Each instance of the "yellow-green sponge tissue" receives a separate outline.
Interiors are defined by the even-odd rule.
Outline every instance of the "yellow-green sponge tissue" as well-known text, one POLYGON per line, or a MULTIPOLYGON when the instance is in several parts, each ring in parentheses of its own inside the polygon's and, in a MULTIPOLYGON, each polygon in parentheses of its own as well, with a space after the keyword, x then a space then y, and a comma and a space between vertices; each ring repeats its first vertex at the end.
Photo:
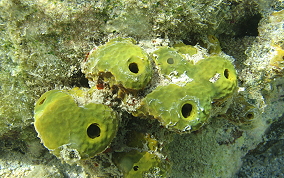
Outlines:
POLYGON ((115 137, 118 125, 118 120, 115 112, 108 107, 102 104, 97 104, 91 103, 84 106, 78 106, 72 96, 67 91, 57 90, 52 90, 43 94, 36 103, 35 110, 35 120, 34 125, 39 137, 44 145, 46 147, 56 156, 66 161, 75 157, 78 159, 82 159, 91 157, 105 150, 109 145, 114 137, 115 137))
POLYGON ((188 69, 192 68, 193 64, 186 60, 185 60, 183 56, 174 49, 173 48, 165 47, 161 47, 153 53, 153 58, 155 63, 158 67, 159 70, 162 75, 167 76, 175 72, 175 74, 173 75, 179 76, 185 72, 189 73, 191 71, 188 69))
POLYGON ((109 82, 110 86, 116 85, 121 86, 127 89, 139 90, 144 88, 148 84, 151 79, 152 75, 152 69, 151 62, 148 57, 148 54, 140 47, 134 44, 135 40, 128 38, 116 38, 103 45, 99 47, 90 54, 85 64, 84 62, 82 69, 87 78, 96 82, 99 78, 105 82, 109 82))
POLYGON ((133 114, 136 116, 151 116, 159 120, 162 125, 171 130, 179 132, 198 130, 208 119, 212 110, 212 104, 216 100, 220 100, 225 99, 233 94, 237 87, 237 78, 236 71, 230 60, 220 55, 211 55, 200 60, 194 64, 190 56, 195 54, 195 48, 189 45, 179 44, 174 47, 175 48, 161 47, 152 53, 154 62, 157 66, 159 74, 169 80, 167 84, 164 84, 157 87, 150 93, 142 99, 141 106, 133 114))
POLYGON ((228 60, 222 57, 218 56, 212 56, 202 60, 197 64, 196 75, 195 75, 198 80, 196 81, 200 81, 200 85, 207 85, 212 88, 210 96, 211 94, 212 99, 219 99, 227 97, 234 93, 234 91, 237 87, 237 76, 236 71, 232 63, 228 60))
POLYGON ((168 177, 168 172, 170 172, 170 165, 164 160, 160 158, 156 155, 152 153, 146 152, 140 152, 136 150, 132 150, 128 152, 122 152, 114 153, 114 163, 123 171, 124 175, 125 178, 134 178, 155 177, 168 177))
POLYGON ((137 115, 151 115, 160 121, 162 125, 171 130, 180 131, 192 131, 196 130, 204 124, 208 117, 211 107, 211 102, 209 98, 203 95, 208 91, 199 91, 203 89, 201 89, 192 85, 186 87, 182 87, 174 84, 169 84, 171 85, 161 86, 156 88, 153 92, 149 94, 143 99, 137 115))
POLYGON ((194 47, 190 45, 186 45, 183 43, 178 43, 173 46, 175 50, 176 50, 180 53, 186 55, 193 56, 191 55, 197 54, 197 49, 194 47))

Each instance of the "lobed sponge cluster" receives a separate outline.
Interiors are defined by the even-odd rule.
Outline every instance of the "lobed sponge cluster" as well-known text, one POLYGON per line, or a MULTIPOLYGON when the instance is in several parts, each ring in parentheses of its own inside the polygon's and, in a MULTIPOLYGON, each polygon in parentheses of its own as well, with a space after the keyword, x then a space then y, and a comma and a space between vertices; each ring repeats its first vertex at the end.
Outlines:
MULTIPOLYGON (((236 72, 232 63, 223 57, 215 55, 207 57, 199 61, 195 64, 191 61, 186 59, 183 54, 174 48, 162 47, 152 54, 155 64, 157 65, 159 74, 169 80, 169 84, 159 86, 142 99, 141 105, 134 113, 135 116, 150 115, 159 120, 164 127, 180 132, 187 131, 192 131, 196 130, 203 125, 210 115, 210 112, 212 108, 212 103, 217 100, 222 100, 232 95, 237 87, 237 81, 236 72)), ((191 48, 191 46, 186 46, 185 44, 184 48, 191 48)), ((185 55, 193 55, 188 53, 185 55)))
MULTIPOLYGON (((66 161, 75 155, 78 159, 91 157, 105 150, 109 146, 116 134, 119 121, 118 113, 124 109, 136 117, 157 119, 167 129, 182 133, 197 130, 210 118, 214 102, 225 100, 233 94, 237 87, 237 76, 233 65, 227 58, 217 54, 219 50, 209 53, 198 60, 194 60, 194 56, 198 54, 198 48, 180 43, 170 47, 160 47, 148 53, 142 48, 131 38, 117 38, 93 50, 82 64, 82 71, 94 86, 88 91, 76 88, 69 91, 65 90, 55 90, 49 91, 42 95, 35 105, 35 128, 44 145, 56 156, 66 161), (100 98, 101 102, 96 102, 95 98, 100 98), (99 96, 98 91, 102 91, 99 96), (130 103, 129 98, 132 98, 130 103)), ((159 169, 164 170, 161 166, 161 159, 152 147, 148 145, 148 151, 141 148, 126 152, 118 152, 115 162, 126 175, 139 175, 159 169), (135 165, 140 167, 138 172, 135 165)))

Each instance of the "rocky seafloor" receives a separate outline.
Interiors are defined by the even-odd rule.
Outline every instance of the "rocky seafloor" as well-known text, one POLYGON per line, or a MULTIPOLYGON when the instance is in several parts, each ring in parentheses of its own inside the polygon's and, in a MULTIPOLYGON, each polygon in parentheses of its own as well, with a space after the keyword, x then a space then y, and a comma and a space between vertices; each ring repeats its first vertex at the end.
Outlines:
POLYGON ((178 41, 210 51, 210 45, 207 38, 211 34, 219 39, 222 51, 233 58, 238 78, 238 90, 231 101, 226 113, 209 119, 208 123, 197 131, 191 133, 181 134, 165 130, 159 127, 159 123, 151 123, 146 120, 129 116, 125 116, 127 122, 123 123, 114 142, 113 149, 119 150, 122 142, 129 138, 125 133, 133 127, 138 130, 150 129, 144 132, 154 133, 164 141, 168 159, 172 167, 167 177, 177 178, 196 177, 284 177, 283 164, 284 81, 283 77, 284 61, 284 2, 280 0, 247 0, 241 1, 237 0, 187 1, 176 0, 132 1, 103 0, 95 1, 79 0, 75 1, 1 0, 0 5, 0 23, 1 35, 0 57, 0 177, 119 177, 123 174, 111 161, 112 152, 107 152, 103 155, 99 155, 79 165, 72 165, 62 162, 53 155, 41 144, 33 125, 34 119, 34 106, 39 97, 48 90, 57 89, 70 89, 76 87, 90 87, 81 70, 81 63, 85 58, 87 53, 96 46, 104 44, 111 39, 118 37, 131 37, 141 44, 152 45, 154 41, 159 45, 170 45, 178 41))

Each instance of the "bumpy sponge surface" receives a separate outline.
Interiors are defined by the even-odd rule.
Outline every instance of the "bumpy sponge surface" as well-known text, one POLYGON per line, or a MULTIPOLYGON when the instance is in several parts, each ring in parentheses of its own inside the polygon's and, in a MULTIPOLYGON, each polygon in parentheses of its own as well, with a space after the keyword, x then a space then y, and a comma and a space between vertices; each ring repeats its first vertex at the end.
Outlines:
POLYGON ((209 97, 203 96, 201 89, 193 85, 190 85, 186 87, 182 87, 174 84, 163 86, 158 87, 151 93, 146 96, 143 100, 139 109, 136 115, 151 115, 155 118, 159 120, 165 127, 172 130, 183 131, 188 131, 197 130, 201 126, 202 126, 207 119, 211 108, 211 105, 209 97))
POLYGON ((186 55, 190 56, 194 55, 194 50, 192 53, 192 47, 187 47, 184 45, 179 45, 175 48, 162 47, 152 53, 153 59, 158 69, 159 75, 167 79, 168 83, 158 86, 142 100, 141 105, 133 114, 136 116, 152 116, 160 121, 162 125, 171 130, 174 130, 179 132, 188 131, 193 131, 199 129, 207 120, 209 118, 212 107, 212 103, 216 100, 225 100, 233 94, 237 87, 237 76, 233 64, 227 59, 219 55, 211 55, 200 60, 195 64, 186 58, 186 55))
POLYGON ((64 147, 79 153, 80 158, 86 158, 91 157, 105 150, 108 146, 116 134, 118 124, 118 120, 115 112, 105 105, 91 103, 81 107, 78 107, 71 95, 67 91, 55 90, 51 90, 42 95, 41 97, 37 102, 35 108, 35 119, 34 126, 45 147, 47 147, 55 156, 62 158, 61 152, 64 147))
POLYGON ((129 38, 118 38, 108 42, 92 52, 89 56, 87 60, 83 65, 82 69, 85 74, 87 78, 93 81, 103 80, 105 82, 109 82, 110 86, 116 85, 128 89, 139 90, 144 88, 148 84, 151 79, 152 75, 152 66, 147 54, 143 49, 138 46, 134 44, 134 40, 129 38))

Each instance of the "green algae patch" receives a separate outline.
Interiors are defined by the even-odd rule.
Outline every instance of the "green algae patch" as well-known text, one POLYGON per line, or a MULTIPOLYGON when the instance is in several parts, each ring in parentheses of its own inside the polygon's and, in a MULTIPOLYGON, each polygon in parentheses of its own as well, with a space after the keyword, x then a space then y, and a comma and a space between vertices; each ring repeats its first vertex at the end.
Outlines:
POLYGON ((71 95, 68 92, 59 90, 54 90, 45 92, 37 102, 35 108, 35 120, 34 125, 39 137, 44 145, 46 147, 56 156, 66 161, 71 157, 79 159, 83 159, 91 157, 105 150, 109 145, 116 134, 118 124, 118 120, 115 112, 108 107, 102 104, 97 104, 91 103, 84 106, 78 107, 71 95))
POLYGON ((89 56, 86 62, 83 66, 83 71, 88 79, 97 82, 99 79, 107 83, 111 86, 116 85, 127 89, 138 90, 145 88, 150 81, 152 76, 152 66, 147 54, 143 49, 138 46, 134 44, 134 40, 127 38, 119 38, 112 40, 92 52, 89 56))

